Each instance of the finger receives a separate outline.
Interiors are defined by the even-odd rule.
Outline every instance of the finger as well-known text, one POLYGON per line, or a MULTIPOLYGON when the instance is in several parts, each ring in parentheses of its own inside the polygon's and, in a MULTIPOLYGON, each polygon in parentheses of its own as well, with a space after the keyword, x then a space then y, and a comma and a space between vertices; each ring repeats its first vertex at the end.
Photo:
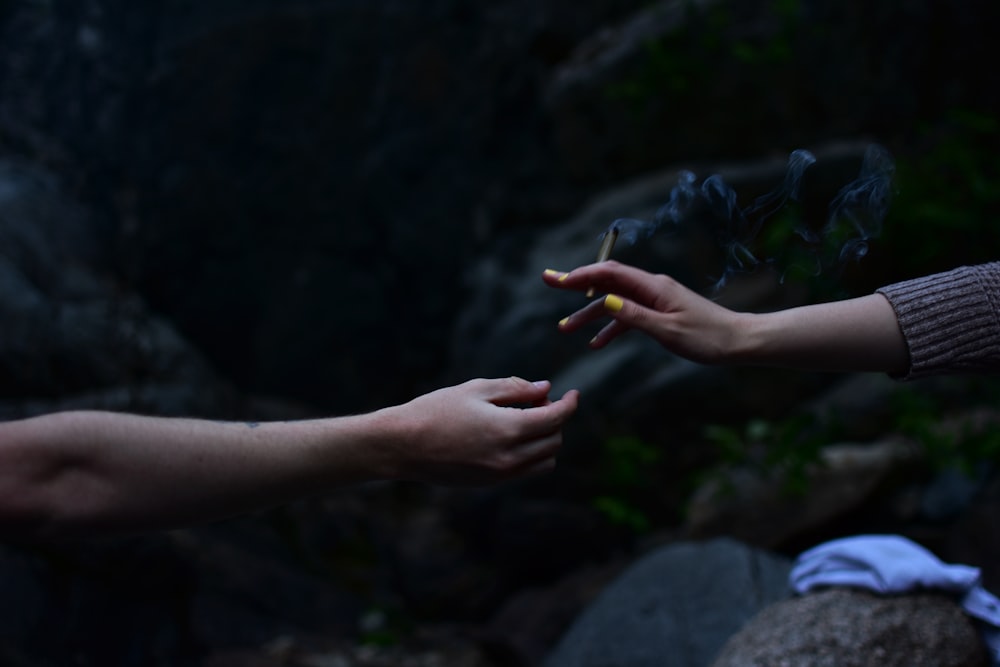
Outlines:
POLYGON ((603 298, 592 301, 586 306, 559 321, 558 326, 560 330, 566 333, 570 333, 577 330, 593 321, 607 317, 609 313, 603 298))
POLYGON ((521 470, 543 460, 555 457, 564 442, 560 431, 521 443, 511 452, 519 463, 512 469, 521 470))
POLYGON ((572 284, 566 284, 567 279, 568 281, 569 272, 552 269, 545 269, 542 274, 543 281, 550 286, 560 288, 567 288, 572 286, 572 284))
POLYGON ((532 404, 546 397, 551 387, 551 383, 546 380, 531 382, 519 377, 514 376, 507 378, 493 379, 481 381, 480 394, 483 398, 497 405, 503 405, 517 403, 523 403, 532 404))
POLYGON ((531 407, 543 407, 552 404, 553 401, 547 396, 546 396, 534 402, 533 402, 531 407))
POLYGON ((551 434, 557 432, 563 425, 577 410, 579 402, 579 390, 570 390, 561 398, 546 405, 524 409, 517 413, 516 418, 520 420, 522 440, 551 434))
POLYGON ((654 310, 645 307, 623 298, 616 294, 609 294, 604 297, 593 301, 585 307, 560 321, 558 325, 561 331, 568 332, 574 331, 593 321, 610 316, 619 324, 615 326, 608 325, 591 340, 591 346, 602 347, 632 326, 637 326, 637 322, 649 323, 658 313, 654 310))
POLYGON ((662 276, 655 275, 632 266, 623 264, 614 260, 584 266, 565 272, 549 269, 543 273, 543 280, 550 286, 565 289, 584 291, 593 288, 604 293, 616 293, 641 303, 652 304, 661 291, 660 284, 662 276))
POLYGON ((593 349, 601 349, 607 345, 616 338, 630 329, 628 325, 618 320, 612 320, 593 337, 589 342, 589 346, 593 349))
MULTIPOLYGON (((637 329, 660 341, 663 334, 665 314, 623 298, 615 294, 609 294, 601 300, 605 309, 614 320, 626 329, 637 329)), ((622 332, 618 328, 614 328, 601 333, 615 334, 606 340, 605 344, 622 332)))

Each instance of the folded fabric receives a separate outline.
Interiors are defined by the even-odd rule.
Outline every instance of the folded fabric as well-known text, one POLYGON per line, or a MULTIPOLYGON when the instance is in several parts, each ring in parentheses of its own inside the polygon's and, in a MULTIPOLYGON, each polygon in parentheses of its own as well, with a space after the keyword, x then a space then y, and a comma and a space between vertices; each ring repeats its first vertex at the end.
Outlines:
POLYGON ((863 535, 834 540, 805 551, 796 559, 789 577, 792 589, 801 594, 816 588, 834 586, 857 587, 884 594, 896 594, 919 590, 938 590, 955 594, 966 613, 980 621, 980 630, 995 665, 1000 666, 1000 600, 981 586, 980 569, 966 565, 944 563, 925 548, 903 537, 895 535, 863 535))

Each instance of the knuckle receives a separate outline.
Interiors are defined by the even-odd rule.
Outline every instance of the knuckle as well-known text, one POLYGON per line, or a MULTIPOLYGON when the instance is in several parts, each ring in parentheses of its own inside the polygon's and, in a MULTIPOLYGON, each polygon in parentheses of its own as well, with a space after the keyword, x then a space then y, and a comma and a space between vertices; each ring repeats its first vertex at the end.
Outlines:
POLYGON ((487 461, 486 466, 493 474, 504 475, 516 469, 519 462, 517 457, 511 452, 503 451, 497 453, 487 461))
POLYGON ((661 290, 670 290, 676 287, 677 284, 675 279, 668 275, 664 274, 658 274, 654 277, 657 283, 657 287, 661 290))

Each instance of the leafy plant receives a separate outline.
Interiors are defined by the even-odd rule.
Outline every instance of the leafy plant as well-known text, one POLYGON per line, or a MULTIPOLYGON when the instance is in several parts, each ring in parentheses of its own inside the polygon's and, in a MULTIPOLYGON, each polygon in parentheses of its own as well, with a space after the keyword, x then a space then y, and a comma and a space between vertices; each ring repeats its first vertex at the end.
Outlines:
POLYGON ((697 7, 692 3, 687 4, 684 28, 646 42, 641 65, 630 78, 619 80, 608 86, 606 93, 609 98, 630 104, 636 113, 641 113, 651 105, 669 99, 671 106, 684 105, 688 96, 693 104, 703 103, 704 82, 712 80, 712 74, 719 62, 734 61, 745 69, 744 78, 753 78, 763 70, 770 72, 794 65, 794 40, 799 24, 800 0, 775 0, 771 5, 771 15, 777 19, 777 29, 771 34, 736 39, 730 35, 736 23, 733 13, 725 6, 697 7))
POLYGON ((662 456, 659 448, 638 438, 630 436, 616 436, 608 439, 603 444, 598 465, 600 472, 599 491, 591 501, 592 506, 614 524, 623 526, 637 533, 647 532, 651 523, 647 513, 641 508, 643 491, 649 488, 655 478, 654 466, 662 456))
POLYGON ((812 414, 799 414, 780 421, 753 419, 738 427, 714 424, 706 427, 703 432, 704 438, 715 446, 724 464, 747 466, 763 473, 779 473, 782 481, 782 491, 794 495, 803 495, 808 489, 808 469, 819 462, 821 446, 833 437, 830 425, 822 425, 812 414))
MULTIPOLYGON (((975 417, 974 405, 963 405, 963 410, 956 415, 948 403, 932 395, 912 390, 903 390, 894 395, 892 407, 896 417, 896 424, 900 433, 910 438, 920 446, 930 465, 936 469, 956 467, 970 474, 980 463, 996 461, 1000 455, 1000 432, 994 423, 983 423, 975 417)), ((982 405, 992 409, 1000 392, 995 385, 981 389, 982 405)))
POLYGON ((608 495, 599 495, 592 500, 592 506, 604 515, 611 523, 625 527, 636 533, 643 533, 649 531, 650 523, 646 513, 624 498, 608 495))
POLYGON ((885 249, 908 275, 920 275, 929 271, 948 268, 959 263, 974 263, 996 259, 995 249, 1000 246, 1000 229, 995 223, 1000 208, 1000 122, 994 114, 960 109, 952 112, 946 120, 923 129, 923 150, 897 159, 898 194, 890 209, 886 226, 885 249))

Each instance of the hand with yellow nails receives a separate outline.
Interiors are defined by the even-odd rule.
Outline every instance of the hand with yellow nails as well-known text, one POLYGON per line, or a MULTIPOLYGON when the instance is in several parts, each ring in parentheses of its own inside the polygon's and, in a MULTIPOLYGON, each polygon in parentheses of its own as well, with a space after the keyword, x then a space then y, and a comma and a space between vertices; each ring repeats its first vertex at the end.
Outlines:
MULTIPOLYGON (((593 288, 604 294, 559 322, 561 332, 573 333, 596 321, 610 320, 590 341, 590 347, 598 350, 632 328, 647 334, 675 354, 699 363, 761 365, 825 371, 880 371, 896 374, 912 372, 907 343, 887 294, 877 293, 850 299, 759 314, 734 312, 693 291, 666 275, 655 275, 611 260, 581 267, 568 272, 549 269, 542 274, 545 283, 554 288, 584 292, 593 288)), ((946 286, 950 279, 945 276, 939 281, 946 286)), ((918 313, 914 320, 923 321, 918 313)))
POLYGON ((595 321, 610 320, 590 341, 590 347, 599 350, 627 331, 637 329, 656 339, 671 352, 698 362, 711 364, 723 362, 727 349, 732 348, 738 320, 737 314, 697 294, 666 275, 655 275, 612 260, 589 265, 566 272, 549 269, 544 272, 543 280, 552 287, 586 292, 591 287, 604 294, 559 322, 559 329, 566 333, 572 333, 595 321))

